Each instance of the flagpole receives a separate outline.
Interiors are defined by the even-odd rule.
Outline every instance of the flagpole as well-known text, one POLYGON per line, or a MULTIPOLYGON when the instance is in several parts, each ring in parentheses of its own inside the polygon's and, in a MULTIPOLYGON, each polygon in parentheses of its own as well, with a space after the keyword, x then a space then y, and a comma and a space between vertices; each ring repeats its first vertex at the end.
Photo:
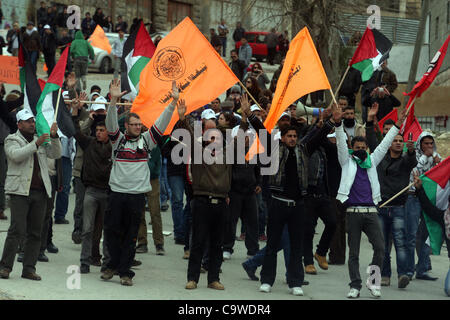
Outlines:
POLYGON ((414 185, 414 182, 411 183, 406 187, 399 192, 387 201, 378 207, 381 208, 383 207, 399 196, 410 188, 410 187, 414 185))
POLYGON ((57 122, 57 118, 59 106, 61 94, 62 87, 60 87, 58 91, 58 94, 56 107, 54 115, 54 119, 53 122, 55 123, 57 122))
POLYGON ((417 95, 415 96, 414 97, 409 107, 406 112, 405 117, 407 117, 410 111, 412 106, 415 102, 417 95))
POLYGON ((251 94, 239 79, 239 82, 241 86, 247 93, 255 103, 262 111, 263 109, 251 94))
MULTIPOLYGON (((87 101, 80 101, 80 103, 85 104, 103 104, 107 105, 111 103, 109 102, 105 102, 87 101)), ((129 102, 130 103, 116 103, 116 105, 131 106, 132 106, 133 103, 129 102)), ((69 104, 74 100, 64 100, 65 103, 69 104)))
MULTIPOLYGON (((338 104, 336 100, 335 96, 332 90, 331 91, 331 87, 329 90, 331 94, 333 101, 336 105, 337 107, 338 104)), ((331 107, 331 104, 330 105, 331 107)))
MULTIPOLYGON (((344 74, 335 92, 336 92, 337 95, 339 91, 347 74, 351 67, 352 66, 348 65, 344 74)), ((328 107, 331 107, 332 102, 331 101, 328 107)))

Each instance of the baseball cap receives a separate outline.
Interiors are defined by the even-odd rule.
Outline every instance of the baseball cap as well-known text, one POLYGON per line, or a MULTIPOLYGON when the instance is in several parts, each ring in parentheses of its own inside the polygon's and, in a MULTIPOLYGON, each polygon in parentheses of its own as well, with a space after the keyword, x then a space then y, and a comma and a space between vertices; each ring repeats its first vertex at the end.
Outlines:
MULTIPOLYGON (((106 108, 105 104, 101 104, 95 103, 96 104, 92 104, 90 110, 91 111, 106 110, 106 108)), ((107 100, 102 96, 100 96, 95 99, 95 102, 107 102, 107 100)))
POLYGON ((70 99, 69 95, 69 91, 63 91, 62 96, 63 98, 69 100, 70 99))
POLYGON ((45 29, 51 29, 51 27, 47 24, 42 28, 45 29))
POLYGON ((208 120, 212 119, 216 119, 216 117, 215 112, 211 109, 207 109, 203 111, 201 115, 201 119, 203 120, 204 119, 208 120))
POLYGON ((251 112, 257 111, 261 111, 260 107, 258 105, 254 104, 250 107, 251 112))
POLYGON ((234 85, 231 89, 231 91, 229 92, 234 93, 241 93, 241 87, 238 85, 234 85))
POLYGON ((17 113, 16 116, 17 122, 21 121, 25 121, 31 118, 34 118, 34 116, 30 111, 26 109, 23 109, 17 113))
POLYGON ((279 118, 278 120, 279 120, 286 116, 290 118, 291 118, 291 115, 289 113, 285 112, 283 112, 279 118))
POLYGON ((89 100, 92 101, 93 97, 96 95, 100 96, 101 95, 97 92, 92 92, 89 96, 89 100))

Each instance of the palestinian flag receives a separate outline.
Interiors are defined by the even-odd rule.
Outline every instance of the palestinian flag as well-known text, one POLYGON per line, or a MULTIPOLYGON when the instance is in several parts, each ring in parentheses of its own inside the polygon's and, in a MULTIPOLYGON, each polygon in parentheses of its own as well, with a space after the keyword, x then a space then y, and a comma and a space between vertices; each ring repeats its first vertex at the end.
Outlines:
MULTIPOLYGON (((60 91, 62 87, 70 47, 68 45, 59 59, 43 89, 36 106, 36 127, 37 135, 40 136, 45 133, 50 134, 50 128, 54 121, 54 114, 60 91)), ((65 136, 70 137, 75 134, 75 130, 70 113, 65 106, 64 99, 61 97, 59 101, 58 115, 56 120, 58 124, 59 129, 65 136)))
POLYGON ((24 67, 25 67, 25 53, 22 45, 19 41, 18 59, 19 73, 19 77, 20 81, 21 91, 24 92, 24 87, 26 80, 26 71, 24 67))
MULTIPOLYGON (((436 207, 442 210, 446 210, 448 206, 448 198, 450 194, 450 156, 428 171, 420 177, 423 183, 422 185, 427 196, 436 207)), ((440 250, 443 242, 442 229, 440 225, 425 214, 424 214, 426 225, 429 232, 430 244, 433 254, 438 255, 440 254, 440 250)))
MULTIPOLYGON (((21 66, 20 75, 22 91, 24 94, 24 108, 29 111, 36 117, 37 113, 36 108, 39 98, 41 94, 41 88, 37 79, 34 71, 29 62, 25 63, 24 61, 24 65, 22 68, 21 66)), ((19 49, 19 52, 23 52, 23 51, 19 49)), ((19 61, 20 64, 20 58, 19 61)))
POLYGON ((382 62, 388 58, 392 46, 392 42, 377 29, 371 29, 367 28, 362 37, 349 65, 361 72, 362 80, 363 82, 369 80, 372 76, 373 72, 380 66, 382 62))
POLYGON ((140 75, 145 66, 146 66, 152 57, 156 49, 142 21, 140 27, 129 36, 124 45, 123 54, 121 61, 121 90, 129 92, 124 97, 125 99, 134 100, 139 91, 139 87, 140 75))

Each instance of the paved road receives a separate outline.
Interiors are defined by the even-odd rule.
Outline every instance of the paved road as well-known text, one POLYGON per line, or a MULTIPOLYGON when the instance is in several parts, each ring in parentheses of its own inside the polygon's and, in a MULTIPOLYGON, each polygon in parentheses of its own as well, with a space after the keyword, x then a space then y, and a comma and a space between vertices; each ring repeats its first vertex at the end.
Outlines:
MULTIPOLYGON (((310 281, 310 285, 304 287, 305 297, 295 297, 289 294, 287 286, 284 282, 284 266, 283 255, 279 253, 277 276, 272 293, 268 294, 258 292, 259 282, 250 281, 240 265, 246 257, 244 242, 236 241, 236 250, 231 259, 223 263, 221 281, 225 287, 225 291, 216 291, 207 288, 206 274, 201 275, 198 289, 189 291, 184 289, 186 281, 187 260, 182 260, 183 246, 175 245, 173 235, 165 237, 166 256, 156 256, 153 245, 149 246, 150 252, 136 257, 144 263, 135 269, 134 287, 121 287, 118 276, 107 282, 100 279, 100 271, 98 267, 91 267, 91 273, 81 275, 81 288, 72 290, 67 288, 67 282, 71 274, 66 273, 69 267, 79 265, 80 246, 71 242, 71 233, 73 226, 73 216, 74 194, 71 194, 68 218, 72 222, 68 225, 57 225, 53 227, 55 245, 60 249, 58 254, 47 254, 50 260, 48 263, 38 262, 37 271, 43 279, 40 283, 20 278, 22 265, 16 262, 8 280, 0 279, 0 299, 77 299, 86 300, 105 299, 186 300, 209 299, 226 300, 290 300, 346 299, 349 279, 347 266, 330 266, 329 271, 318 270, 318 275, 306 275, 306 280, 310 281)), ((382 289, 382 299, 404 300, 419 299, 433 300, 448 299, 443 292, 443 282, 448 269, 448 261, 445 248, 439 256, 432 256, 433 274, 439 277, 438 281, 432 282, 414 279, 406 289, 401 290, 396 287, 396 275, 391 278, 393 285, 382 289)), ((361 245, 361 273, 365 280, 365 269, 371 260, 372 249, 364 235, 361 245)), ((170 208, 169 211, 162 213, 164 231, 172 231, 173 227, 170 208)), ((2 250, 10 219, 6 221, 0 220, 0 246, 2 250)), ((371 299, 368 291, 364 288, 361 293, 361 299, 371 299)), ((393 253, 393 270, 395 270, 395 254, 393 253)), ((318 233, 324 228, 319 222, 318 233)), ((315 244, 319 241, 316 234, 315 244)), ((264 241, 260 243, 261 247, 265 245, 264 241)), ((10 217, 10 213, 7 209, 6 214, 10 217)))

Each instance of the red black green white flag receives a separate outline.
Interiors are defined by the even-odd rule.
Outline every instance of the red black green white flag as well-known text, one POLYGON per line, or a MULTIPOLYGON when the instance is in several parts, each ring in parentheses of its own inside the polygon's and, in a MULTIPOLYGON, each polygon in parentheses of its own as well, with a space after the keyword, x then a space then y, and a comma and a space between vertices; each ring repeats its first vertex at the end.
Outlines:
POLYGON ((140 75, 145 66, 146 66, 152 57, 156 49, 155 46, 142 22, 141 23, 140 27, 129 36, 124 45, 122 58, 121 61, 121 90, 129 92, 124 97, 125 99, 134 100, 139 91, 139 87, 140 75))
POLYGON ((382 63, 388 58, 392 46, 392 42, 377 29, 371 29, 367 28, 362 37, 349 65, 361 72, 362 81, 368 81, 372 76, 373 72, 379 68, 382 63))

